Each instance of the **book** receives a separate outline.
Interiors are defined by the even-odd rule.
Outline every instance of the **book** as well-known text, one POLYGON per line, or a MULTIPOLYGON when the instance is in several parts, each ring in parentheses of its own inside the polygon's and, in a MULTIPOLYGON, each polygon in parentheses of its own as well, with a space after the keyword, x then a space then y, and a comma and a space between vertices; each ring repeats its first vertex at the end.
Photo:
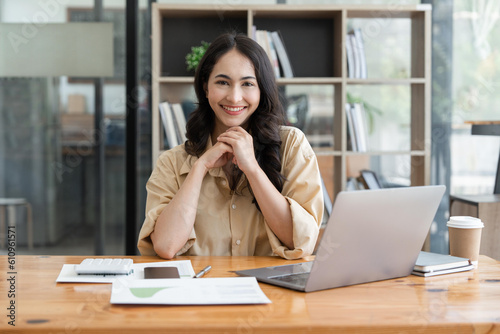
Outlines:
POLYGON ((278 55, 279 63, 281 67, 283 73, 283 77, 287 78, 291 78, 294 76, 291 64, 281 35, 279 31, 274 31, 270 33, 278 55))
POLYGON ((353 133, 355 138, 357 151, 360 152, 367 152, 367 139, 368 135, 366 117, 366 113, 361 103, 353 103, 350 108, 352 124, 353 124, 353 133))
POLYGON ((271 46, 269 42, 269 39, 268 32, 264 30, 256 30, 256 42, 263 48, 267 55, 272 65, 274 66, 273 63, 274 63, 271 52, 271 46))
POLYGON ((268 30, 267 35, 267 41, 269 44, 270 55, 271 63, 273 67, 276 79, 281 77, 279 62, 276 47, 270 32, 268 30))
POLYGON ((275 31, 257 30, 254 25, 253 30, 253 37, 256 42, 262 47, 268 56, 273 67, 275 74, 276 78, 284 77, 289 78, 293 77, 293 72, 283 40, 279 31, 275 31))
POLYGON ((346 187, 346 191, 352 191, 361 190, 365 190, 364 185, 358 181, 355 177, 349 177, 348 179, 347 177, 346 187))
POLYGON ((382 187, 378 178, 377 174, 373 171, 365 169, 364 169, 360 171, 359 182, 362 183, 365 189, 381 189, 382 187))
POLYGON ((359 72, 359 77, 357 78, 367 78, 367 72, 366 59, 361 29, 357 28, 356 27, 353 31, 355 47, 356 48, 358 52, 359 72))
POLYGON ((460 257, 429 252, 421 251, 415 264, 412 274, 425 277, 446 274, 450 273, 470 270, 474 268, 469 259, 460 257))
POLYGON ((346 47, 346 54, 348 70, 348 78, 367 78, 367 69, 365 52, 361 29, 356 28, 346 34, 346 39, 345 43, 346 47))
POLYGON ((359 53, 359 49, 358 49, 355 35, 352 32, 348 34, 349 39, 350 39, 353 56, 353 69, 354 71, 353 78, 359 78, 361 77, 360 72, 361 65, 360 64, 360 60, 361 58, 359 53))
POLYGON ((358 145, 356 139, 356 135, 354 130, 354 126, 352 117, 351 104, 347 103, 345 107, 346 116, 347 124, 348 144, 349 142, 351 147, 350 147, 353 152, 357 152, 358 150, 358 145))
POLYGON ((354 66, 354 57, 353 52, 351 39, 349 35, 347 33, 345 42, 346 48, 347 68, 348 78, 354 78, 355 73, 354 66))
POLYGON ((175 119, 176 131, 178 138, 179 143, 184 143, 186 140, 186 120, 183 109, 181 104, 177 103, 172 103, 174 104, 170 104, 171 109, 173 113, 175 119))
POLYGON ((174 118, 172 110, 168 102, 162 102, 159 106, 160 114, 162 121, 167 141, 168 147, 172 148, 180 144, 177 137, 177 133, 176 126, 174 122, 174 118))

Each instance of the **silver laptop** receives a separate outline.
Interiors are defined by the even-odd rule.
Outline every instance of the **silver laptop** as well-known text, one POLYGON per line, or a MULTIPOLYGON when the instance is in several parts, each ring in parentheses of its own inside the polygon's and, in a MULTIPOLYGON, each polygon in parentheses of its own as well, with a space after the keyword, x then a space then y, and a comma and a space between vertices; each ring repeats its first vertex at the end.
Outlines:
POLYGON ((236 271, 240 276, 255 276, 258 281, 306 292, 314 291, 363 283, 406 276, 410 275, 423 245, 445 190, 445 186, 421 186, 411 187, 341 192, 337 195, 332 212, 317 251, 314 261, 295 264, 236 271))

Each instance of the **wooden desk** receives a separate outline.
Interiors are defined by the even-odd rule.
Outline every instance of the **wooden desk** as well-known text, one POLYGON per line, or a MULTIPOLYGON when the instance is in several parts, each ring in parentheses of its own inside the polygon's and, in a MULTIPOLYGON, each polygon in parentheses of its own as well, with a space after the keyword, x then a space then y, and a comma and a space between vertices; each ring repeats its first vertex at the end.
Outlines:
MULTIPOLYGON (((91 333, 183 333, 192 332, 215 333, 360 333, 364 332, 377 333, 425 332, 440 333, 448 332, 459 333, 500 333, 500 262, 481 255, 478 269, 474 271, 427 278, 414 276, 310 293, 297 292, 265 284, 260 285, 273 304, 263 305, 199 306, 151 306, 113 305, 109 304, 111 284, 76 284, 55 282, 63 263, 80 263, 83 257, 35 256, 17 256, 15 266, 16 274, 16 327, 7 325, 9 301, 5 299, 9 287, 7 279, 9 270, 6 256, 0 256, 0 265, 2 277, 0 288, 2 295, 0 333, 91 333)), ((177 259, 191 259, 195 272, 210 264, 213 268, 206 277, 220 277, 235 276, 230 270, 248 269, 263 266, 299 262, 267 257, 181 257, 177 259)), ((161 260, 155 257, 134 257, 134 262, 151 262, 161 260)))

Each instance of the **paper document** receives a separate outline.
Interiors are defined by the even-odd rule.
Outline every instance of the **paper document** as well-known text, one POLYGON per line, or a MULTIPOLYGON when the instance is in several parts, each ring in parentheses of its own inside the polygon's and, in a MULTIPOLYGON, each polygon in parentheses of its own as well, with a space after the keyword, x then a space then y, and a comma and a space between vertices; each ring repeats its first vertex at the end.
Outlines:
POLYGON ((118 279, 112 284, 111 304, 148 304, 171 305, 206 305, 229 304, 266 304, 271 302, 260 288, 255 277, 232 277, 228 278, 218 278, 174 279, 133 280, 123 279, 118 279))
POLYGON ((181 260, 177 261, 167 261, 148 263, 135 263, 132 265, 133 271, 130 275, 79 275, 74 271, 75 264, 64 264, 56 281, 60 283, 113 283, 117 278, 136 279, 144 279, 144 267, 177 267, 181 278, 192 278, 195 274, 195 273, 190 260, 181 260))

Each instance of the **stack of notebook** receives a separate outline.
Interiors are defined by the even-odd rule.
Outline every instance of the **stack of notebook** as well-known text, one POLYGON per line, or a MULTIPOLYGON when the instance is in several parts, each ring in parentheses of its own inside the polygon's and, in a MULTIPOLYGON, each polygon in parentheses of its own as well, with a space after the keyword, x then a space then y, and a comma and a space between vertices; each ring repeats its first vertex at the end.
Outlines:
POLYGON ((474 268, 469 259, 465 258, 421 251, 418 257, 412 274, 425 277, 446 274, 471 270, 474 268))

